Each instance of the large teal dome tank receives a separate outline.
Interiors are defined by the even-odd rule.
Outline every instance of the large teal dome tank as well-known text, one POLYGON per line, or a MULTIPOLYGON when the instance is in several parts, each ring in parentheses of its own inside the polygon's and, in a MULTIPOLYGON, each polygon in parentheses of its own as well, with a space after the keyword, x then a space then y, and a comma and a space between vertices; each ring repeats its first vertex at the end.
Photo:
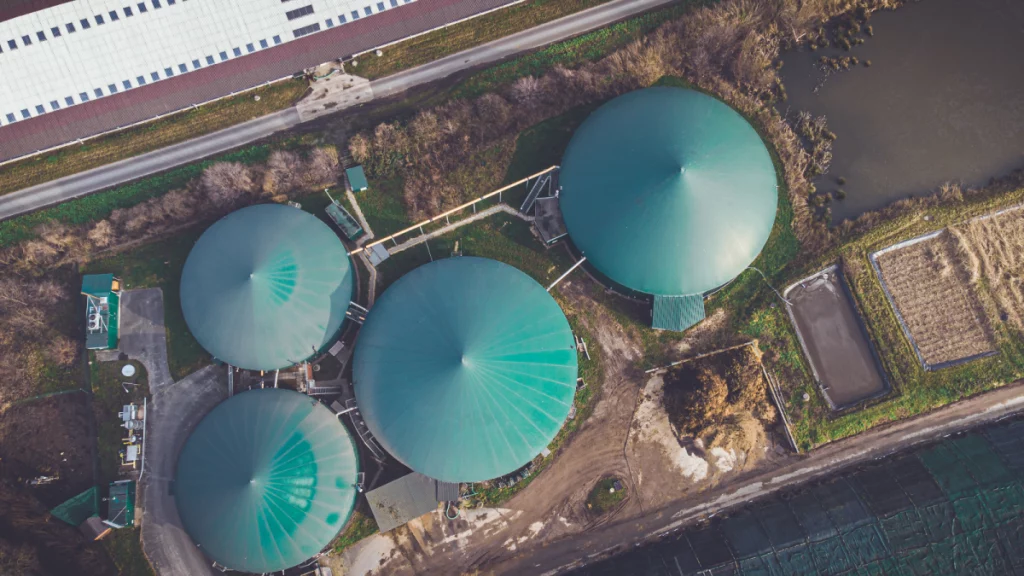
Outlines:
POLYGON ((181 306, 187 325, 198 342, 214 357, 235 366, 253 370, 272 370, 291 366, 316 354, 338 334, 353 294, 354 278, 352 266, 346 250, 337 236, 326 224, 307 212, 286 205, 265 204, 247 207, 227 215, 204 232, 191 251, 183 268, 180 287, 181 306))
POLYGON ((176 503, 184 528, 206 556, 228 568, 244 572, 269 573, 291 568, 318 554, 339 532, 351 516, 357 494, 358 454, 352 438, 337 417, 319 402, 301 393, 283 389, 262 389, 244 392, 221 403, 202 420, 187 440, 178 459, 174 488, 176 503))
POLYGON ((715 98, 693 90, 669 87, 655 87, 627 93, 601 106, 579 127, 565 152, 560 172, 560 207, 571 240, 594 268, 613 282, 637 292, 661 296, 699 295, 731 281, 757 257, 772 231, 778 202, 776 175, 769 152, 754 128, 737 112, 715 98))
POLYGON ((485 258, 454 257, 424 265, 403 276, 376 301, 357 337, 352 377, 359 409, 372 434, 389 453, 416 472, 447 482, 474 482, 492 479, 517 470, 542 452, 562 427, 574 400, 577 377, 577 354, 573 333, 559 305, 538 282, 512 266, 485 258))

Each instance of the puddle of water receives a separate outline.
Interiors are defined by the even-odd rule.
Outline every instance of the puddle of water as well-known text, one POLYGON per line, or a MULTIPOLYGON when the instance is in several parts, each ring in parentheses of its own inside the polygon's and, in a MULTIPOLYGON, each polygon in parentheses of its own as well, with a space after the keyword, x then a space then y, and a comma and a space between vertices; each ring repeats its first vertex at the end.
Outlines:
POLYGON ((1024 3, 1019 0, 929 0, 871 16, 874 36, 847 52, 836 49, 810 51, 803 49, 785 55, 781 74, 789 97, 786 107, 828 117, 829 128, 837 135, 830 172, 815 183, 820 191, 839 189, 836 179, 842 175, 847 199, 831 203, 834 221, 855 217, 905 197, 930 193, 945 181, 961 181, 973 187, 1024 165, 1024 42, 1024 3), (815 62, 822 56, 854 55, 873 64, 830 75, 824 82, 815 62))

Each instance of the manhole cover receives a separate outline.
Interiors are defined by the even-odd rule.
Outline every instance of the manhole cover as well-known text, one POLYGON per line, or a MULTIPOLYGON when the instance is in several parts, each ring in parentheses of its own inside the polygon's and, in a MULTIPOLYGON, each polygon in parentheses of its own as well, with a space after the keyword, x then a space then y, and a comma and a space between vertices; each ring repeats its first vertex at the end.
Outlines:
POLYGON ((124 377, 130 377, 134 376, 136 372, 136 368, 130 364, 126 364, 128 365, 123 366, 121 372, 124 377))

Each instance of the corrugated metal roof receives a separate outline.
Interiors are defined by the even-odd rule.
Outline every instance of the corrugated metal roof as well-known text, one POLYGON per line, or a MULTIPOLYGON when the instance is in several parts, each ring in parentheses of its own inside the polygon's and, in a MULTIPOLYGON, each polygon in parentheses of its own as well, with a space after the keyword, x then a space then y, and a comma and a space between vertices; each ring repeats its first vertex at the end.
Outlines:
POLYGON ((436 481, 436 498, 437 502, 454 502, 460 499, 460 483, 436 481))
POLYGON ((572 242, 601 274, 632 290, 655 295, 701 294, 729 282, 758 256, 773 227, 778 201, 777 180, 769 152, 754 128, 736 111, 711 96, 681 88, 655 87, 628 93, 601 106, 579 127, 562 159, 560 206, 572 242))
POLYGON ((330 343, 340 330, 353 292, 354 278, 347 252, 335 233, 316 217, 299 209, 277 204, 264 204, 244 208, 227 215, 204 232, 191 251, 182 271, 180 297, 185 320, 197 341, 215 357, 232 365, 255 370, 272 370, 293 365, 315 354, 330 343))
POLYGON ((705 316, 705 309, 702 295, 671 296, 654 295, 652 327, 656 329, 683 331, 703 320, 705 316))
POLYGON ((363 168, 360 166, 354 166, 354 167, 346 169, 345 173, 348 180, 350 189, 354 191, 362 191, 368 189, 368 183, 363 168))
POLYGON ((335 202, 333 202, 326 207, 325 211, 331 219, 341 230, 349 240, 355 240, 363 235, 364 231, 360 225, 345 208, 335 202))
POLYGON ((577 355, 573 333, 558 303, 530 276, 506 264, 484 258, 456 257, 436 261, 415 269, 390 286, 372 307, 356 341, 353 378, 358 405, 370 432, 389 453, 414 470, 446 482, 471 482, 487 480, 512 472, 533 459, 550 443, 567 417, 576 391, 577 355))
POLYGON ((187 441, 178 460, 175 481, 175 498, 183 526, 202 552, 221 565, 243 572, 266 573, 288 569, 319 553, 345 525, 354 506, 357 493, 358 452, 345 426, 323 404, 292 390, 267 388, 240 393, 219 404, 201 421, 187 441))
POLYGON ((0 161, 14 158, 180 110, 294 74, 312 66, 375 48, 512 2, 514 0, 420 0, 308 36, 158 82, 0 127, 0 161))
POLYGON ((92 296, 101 297, 106 297, 111 293, 114 277, 112 273, 108 274, 97 274, 83 275, 82 281, 81 292, 92 296))
POLYGON ((414 472, 371 491, 366 493, 367 500, 381 533, 387 532, 425 514, 437 509, 438 503, 436 496, 436 480, 419 473, 414 472))

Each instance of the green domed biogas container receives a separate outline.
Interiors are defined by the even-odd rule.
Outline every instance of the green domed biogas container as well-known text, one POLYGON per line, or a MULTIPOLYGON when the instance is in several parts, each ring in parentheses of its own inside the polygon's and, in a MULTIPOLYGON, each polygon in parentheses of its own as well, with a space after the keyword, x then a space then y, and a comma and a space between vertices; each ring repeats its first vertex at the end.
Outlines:
POLYGON ((333 540, 351 515, 357 494, 358 452, 346 428, 330 410, 304 394, 284 389, 259 389, 235 395, 214 408, 192 432, 178 459, 174 488, 175 500, 184 527, 198 547, 211 559, 228 568, 244 572, 267 573, 286 570, 316 555, 333 540))
POLYGON ((774 223, 778 200, 776 176, 770 154, 754 128, 736 111, 712 97, 692 90, 668 87, 655 87, 627 93, 601 106, 578 128, 565 153, 560 171, 560 205, 569 236, 593 267, 612 281, 633 291, 661 296, 700 295, 732 280, 756 258, 768 239, 774 223))
POLYGON ((196 340, 214 357, 234 366, 252 370, 272 370, 291 366, 316 354, 338 334, 352 297, 354 282, 352 266, 344 245, 329 227, 311 214, 286 205, 265 204, 247 207, 227 215, 204 232, 191 251, 182 270, 180 297, 184 318, 196 340))
POLYGON ((353 377, 358 407, 372 434, 391 455, 418 473, 446 482, 474 482, 492 479, 517 470, 544 450, 565 422, 574 399, 577 376, 577 354, 573 333, 560 307, 541 285, 517 268, 489 259, 470 257, 453 257, 421 266, 396 281, 374 304, 356 340, 353 377))

